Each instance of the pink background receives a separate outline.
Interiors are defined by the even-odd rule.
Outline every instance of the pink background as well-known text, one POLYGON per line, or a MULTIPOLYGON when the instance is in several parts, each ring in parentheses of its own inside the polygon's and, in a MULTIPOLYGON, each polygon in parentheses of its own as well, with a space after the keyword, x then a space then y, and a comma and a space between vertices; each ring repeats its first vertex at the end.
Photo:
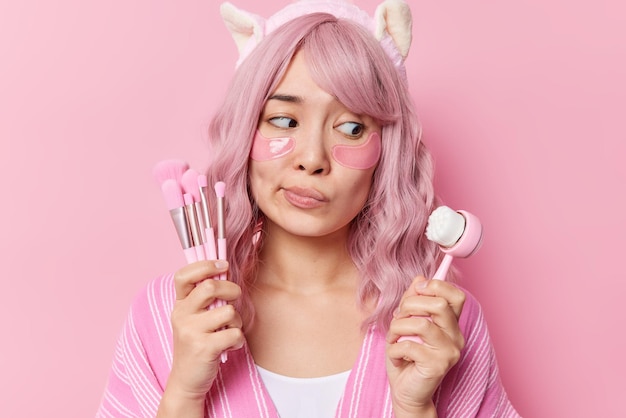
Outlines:
MULTIPOLYGON (((156 162, 171 157, 187 159, 195 168, 204 168, 206 122, 223 94, 234 67, 235 48, 219 17, 217 1, 176 2, 135 0, 95 2, 22 0, 0 2, 0 153, 2 302, 0 306, 0 415, 8 417, 92 417, 105 384, 114 343, 133 295, 153 276, 180 267, 184 261, 150 170, 156 162)), ((625 249, 624 192, 625 188, 626 10, 619 0, 576 1, 536 0, 521 2, 410 1, 415 17, 413 46, 408 62, 411 85, 423 122, 426 141, 437 158, 439 191, 449 205, 477 213, 486 227, 485 243, 476 257, 458 262, 465 274, 462 282, 484 305, 507 391, 518 409, 525 417, 626 417, 623 399, 626 345, 621 320, 626 287, 619 249, 625 249)), ((285 1, 238 0, 236 4, 263 16, 279 9, 285 1)), ((372 14, 378 1, 362 0, 360 5, 372 14)))

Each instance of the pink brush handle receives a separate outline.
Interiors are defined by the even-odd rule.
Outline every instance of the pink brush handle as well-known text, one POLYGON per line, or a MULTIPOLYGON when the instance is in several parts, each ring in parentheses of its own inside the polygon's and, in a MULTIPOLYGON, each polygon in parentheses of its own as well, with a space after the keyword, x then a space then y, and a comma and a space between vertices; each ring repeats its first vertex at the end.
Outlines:
POLYGON ((206 258, 209 260, 217 260, 217 254, 215 240, 214 232, 212 227, 205 228, 206 241, 205 246, 206 258))
MULTIPOLYGON (((217 241, 218 255, 218 259, 221 260, 226 260, 226 240, 224 239, 218 239, 217 241)), ((212 305, 214 307, 218 307, 226 305, 225 301, 217 299, 212 305)), ((219 280, 226 280, 227 278, 226 274, 224 273, 223 273, 219 275, 219 280)))
MULTIPOLYGON (((204 245, 206 254, 206 259, 211 260, 217 260, 215 259, 226 260, 226 239, 218 239, 219 258, 218 258, 213 228, 205 228, 206 240, 206 244, 204 245)), ((213 309, 226 305, 225 300, 217 299, 210 304, 209 309, 213 309)), ((228 359, 228 354, 224 351, 220 357, 222 363, 225 363, 228 359)), ((219 280, 226 280, 226 274, 219 274, 219 280)))
MULTIPOLYGON (((226 238, 220 238, 217 240, 218 252, 218 259, 223 260, 227 260, 227 253, 226 238)), ((224 363, 228 360, 227 352, 221 352, 221 362, 224 363)), ((227 280, 227 275, 223 272, 219 277, 220 280, 227 280)), ((218 300, 218 306, 223 306, 227 303, 222 300, 218 300)))
MULTIPOLYGON (((221 260, 226 260, 227 258, 227 252, 226 239, 222 238, 221 238, 217 240, 218 250, 218 259, 221 260)), ((226 274, 224 273, 220 275, 220 280, 226 280, 226 274)))
POLYGON ((183 250, 187 263, 190 264, 198 261, 197 253, 195 247, 190 247, 183 250))
POLYGON ((206 255, 204 245, 201 244, 194 247, 196 251, 198 261, 205 260, 206 260, 206 255))
MULTIPOLYGON (((214 260, 218 259, 213 228, 206 228, 207 243, 205 244, 206 256, 208 260, 214 260)), ((216 300, 210 305, 210 309, 217 308, 215 307, 223 306, 224 302, 221 300, 216 300)), ((223 275, 220 275, 219 278, 221 281, 223 275)))

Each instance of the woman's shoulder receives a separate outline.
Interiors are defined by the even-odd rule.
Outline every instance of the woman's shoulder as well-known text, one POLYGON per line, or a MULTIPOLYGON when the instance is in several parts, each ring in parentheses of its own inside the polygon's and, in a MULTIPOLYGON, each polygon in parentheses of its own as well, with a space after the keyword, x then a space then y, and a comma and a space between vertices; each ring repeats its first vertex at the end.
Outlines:
POLYGON ((143 321, 149 318, 160 318, 168 321, 175 301, 174 273, 166 273, 158 276, 149 281, 137 292, 132 303, 131 310, 131 314, 135 322, 139 321, 143 321))

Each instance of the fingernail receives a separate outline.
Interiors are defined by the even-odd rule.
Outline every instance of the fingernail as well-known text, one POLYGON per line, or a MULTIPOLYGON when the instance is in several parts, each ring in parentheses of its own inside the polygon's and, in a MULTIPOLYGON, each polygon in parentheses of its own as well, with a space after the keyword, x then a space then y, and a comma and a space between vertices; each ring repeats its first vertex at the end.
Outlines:
POLYGON ((216 260, 214 264, 217 269, 225 269, 227 266, 228 268, 228 262, 224 260, 216 260))
POLYGON ((426 280, 416 283, 415 288, 419 290, 424 289, 428 286, 429 280, 426 280))
POLYGON ((392 314, 394 318, 398 318, 397 317, 399 313, 399 308, 396 308, 393 312, 392 314))

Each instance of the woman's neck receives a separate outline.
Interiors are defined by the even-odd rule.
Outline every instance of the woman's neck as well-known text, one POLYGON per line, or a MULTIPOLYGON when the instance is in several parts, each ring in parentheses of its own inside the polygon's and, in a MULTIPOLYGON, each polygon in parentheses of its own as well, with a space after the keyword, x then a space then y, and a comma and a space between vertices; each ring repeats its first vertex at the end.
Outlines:
POLYGON ((347 250, 347 228, 330 235, 322 237, 303 237, 290 234, 283 230, 269 226, 268 233, 264 240, 263 248, 260 255, 259 275, 257 283, 262 286, 269 286, 291 292, 304 293, 312 293, 323 292, 341 286, 355 286, 357 279, 357 270, 347 250))

